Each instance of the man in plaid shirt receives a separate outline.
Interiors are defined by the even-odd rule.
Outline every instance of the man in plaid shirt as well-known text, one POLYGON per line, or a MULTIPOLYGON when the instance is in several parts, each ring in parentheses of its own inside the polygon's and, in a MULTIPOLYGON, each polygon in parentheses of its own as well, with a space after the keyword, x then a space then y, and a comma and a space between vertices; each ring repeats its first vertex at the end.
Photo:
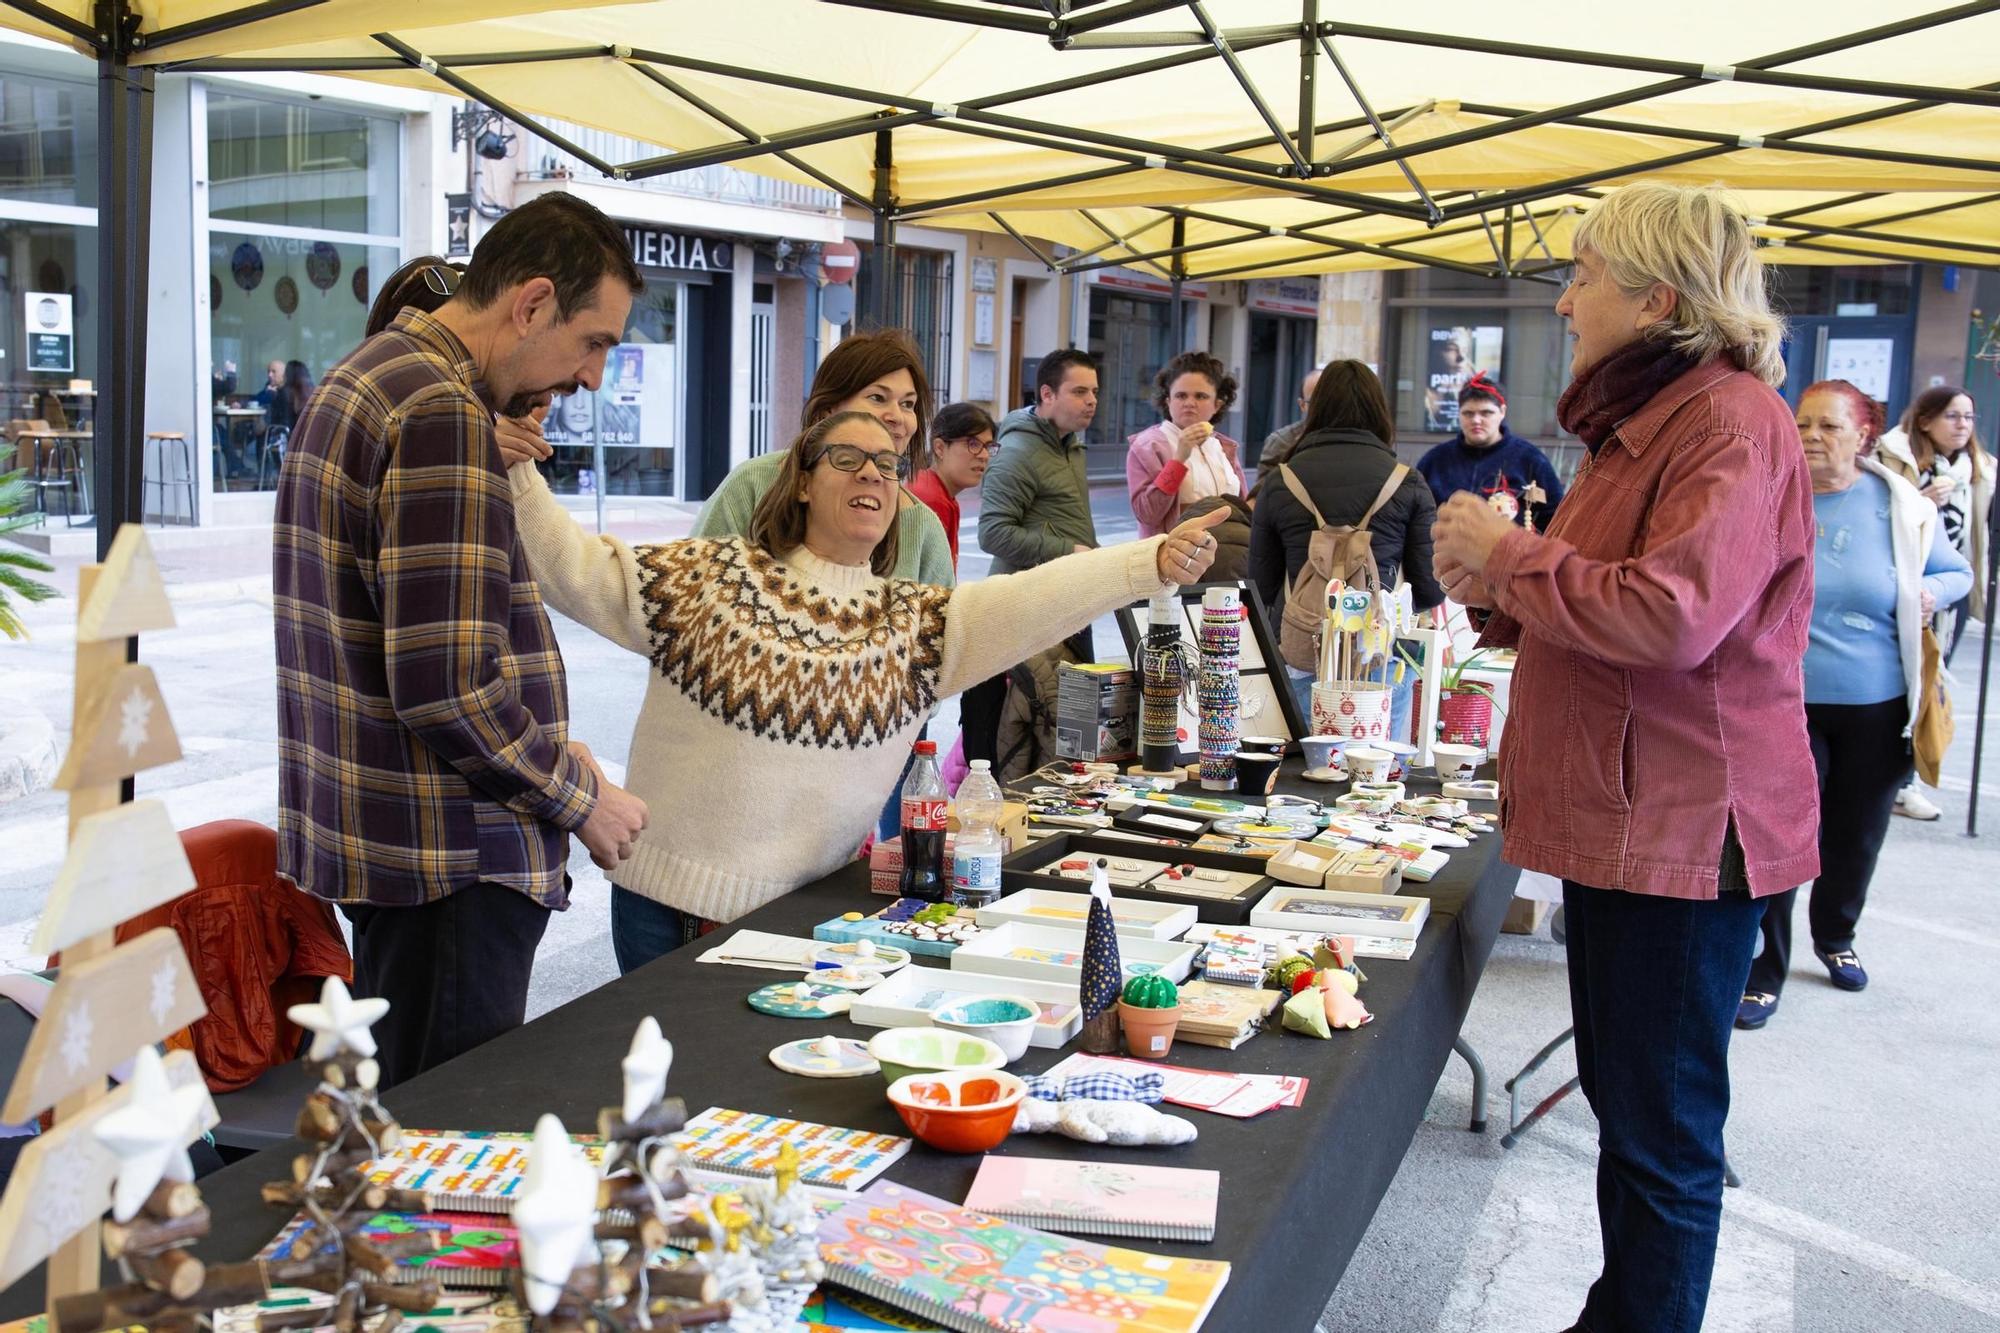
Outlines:
POLYGON ((516 416, 551 394, 596 388, 642 282, 619 229, 588 203, 555 193, 512 211, 484 236, 462 281, 440 264, 425 276, 454 294, 431 315, 410 307, 326 375, 292 432, 281 476, 273 535, 280 753, 280 872, 314 895, 339 904, 354 928, 356 993, 391 999, 391 1013, 374 1028, 385 1087, 522 1024, 532 963, 550 911, 567 906, 566 861, 572 832, 607 869, 625 857, 646 816, 642 801, 606 781, 583 746, 567 739, 567 691, 559 650, 515 534, 511 496, 495 434, 494 409, 516 416))

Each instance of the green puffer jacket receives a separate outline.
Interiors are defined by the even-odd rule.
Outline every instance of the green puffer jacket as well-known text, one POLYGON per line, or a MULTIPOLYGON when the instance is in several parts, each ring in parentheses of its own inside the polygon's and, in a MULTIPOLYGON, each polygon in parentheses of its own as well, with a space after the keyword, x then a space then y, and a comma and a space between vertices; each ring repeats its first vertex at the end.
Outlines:
POLYGON ((1077 436, 1062 436, 1030 407, 1010 412, 1000 423, 993 460, 982 482, 978 531, 980 547, 992 558, 992 573, 1017 572, 1071 553, 1076 545, 1094 547, 1098 545, 1089 505, 1085 446, 1077 436))

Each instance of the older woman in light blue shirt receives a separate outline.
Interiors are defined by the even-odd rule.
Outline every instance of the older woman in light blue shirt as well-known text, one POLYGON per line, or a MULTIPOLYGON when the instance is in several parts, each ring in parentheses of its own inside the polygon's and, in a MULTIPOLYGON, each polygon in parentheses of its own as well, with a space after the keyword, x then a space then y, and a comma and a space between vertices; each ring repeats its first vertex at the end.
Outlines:
MULTIPOLYGON (((1835 379, 1808 387, 1796 417, 1812 480, 1816 523, 1814 606, 1803 667, 1807 724, 1821 789, 1820 874, 1813 886, 1808 910, 1815 953, 1837 989, 1859 992, 1869 980, 1854 948, 1857 927, 1898 790, 1912 773, 1910 739, 1920 700, 1921 630, 1933 609, 1964 596, 1971 586, 1972 570, 1948 539, 1933 507, 1915 488, 1864 453, 1880 429, 1877 404, 1852 385, 1835 379)), ((1760 1029, 1774 1013, 1789 970, 1794 889, 1766 900, 1762 953, 1754 960, 1735 1026, 1760 1029)))

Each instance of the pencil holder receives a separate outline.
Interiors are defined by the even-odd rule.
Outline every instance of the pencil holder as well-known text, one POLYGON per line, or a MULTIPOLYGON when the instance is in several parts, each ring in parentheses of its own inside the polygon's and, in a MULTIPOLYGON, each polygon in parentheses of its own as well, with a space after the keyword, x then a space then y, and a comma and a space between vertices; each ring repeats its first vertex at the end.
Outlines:
POLYGON ((1358 740, 1383 740, 1389 737, 1392 712, 1392 697, 1388 686, 1374 682, 1349 681, 1328 681, 1315 684, 1312 692, 1314 733, 1358 740))

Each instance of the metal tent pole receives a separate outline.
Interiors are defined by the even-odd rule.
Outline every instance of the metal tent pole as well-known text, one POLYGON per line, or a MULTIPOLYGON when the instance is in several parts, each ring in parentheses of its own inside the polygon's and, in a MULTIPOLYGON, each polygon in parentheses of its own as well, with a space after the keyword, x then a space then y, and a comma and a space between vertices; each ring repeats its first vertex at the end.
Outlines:
POLYGON ((1186 217, 1177 213, 1173 217, 1172 237, 1174 252, 1171 282, 1171 316, 1175 347, 1185 348, 1188 344, 1185 327, 1186 304, 1183 290, 1186 268, 1182 255, 1185 248, 1186 217))
POLYGON ((875 133, 873 196, 874 231, 869 304, 869 314, 875 327, 890 327, 896 323, 897 277, 896 223, 892 214, 894 203, 893 175, 894 164, 892 131, 885 129, 875 133))
POLYGON ((1966 836, 1976 837, 1986 717, 1988 706, 1993 652, 1994 622, 1996 615, 1996 584, 2000 584, 2000 548, 1993 539, 2000 536, 2000 525, 1994 525, 1989 517, 1989 527, 1986 611, 1982 640, 1980 685, 1978 695, 1966 836))
POLYGON ((147 338, 147 307, 153 144, 154 71, 130 66, 129 59, 140 16, 126 0, 99 0, 94 27, 104 39, 98 50, 98 318, 96 364, 98 392, 92 444, 97 559, 105 560, 121 523, 141 521, 147 338))

